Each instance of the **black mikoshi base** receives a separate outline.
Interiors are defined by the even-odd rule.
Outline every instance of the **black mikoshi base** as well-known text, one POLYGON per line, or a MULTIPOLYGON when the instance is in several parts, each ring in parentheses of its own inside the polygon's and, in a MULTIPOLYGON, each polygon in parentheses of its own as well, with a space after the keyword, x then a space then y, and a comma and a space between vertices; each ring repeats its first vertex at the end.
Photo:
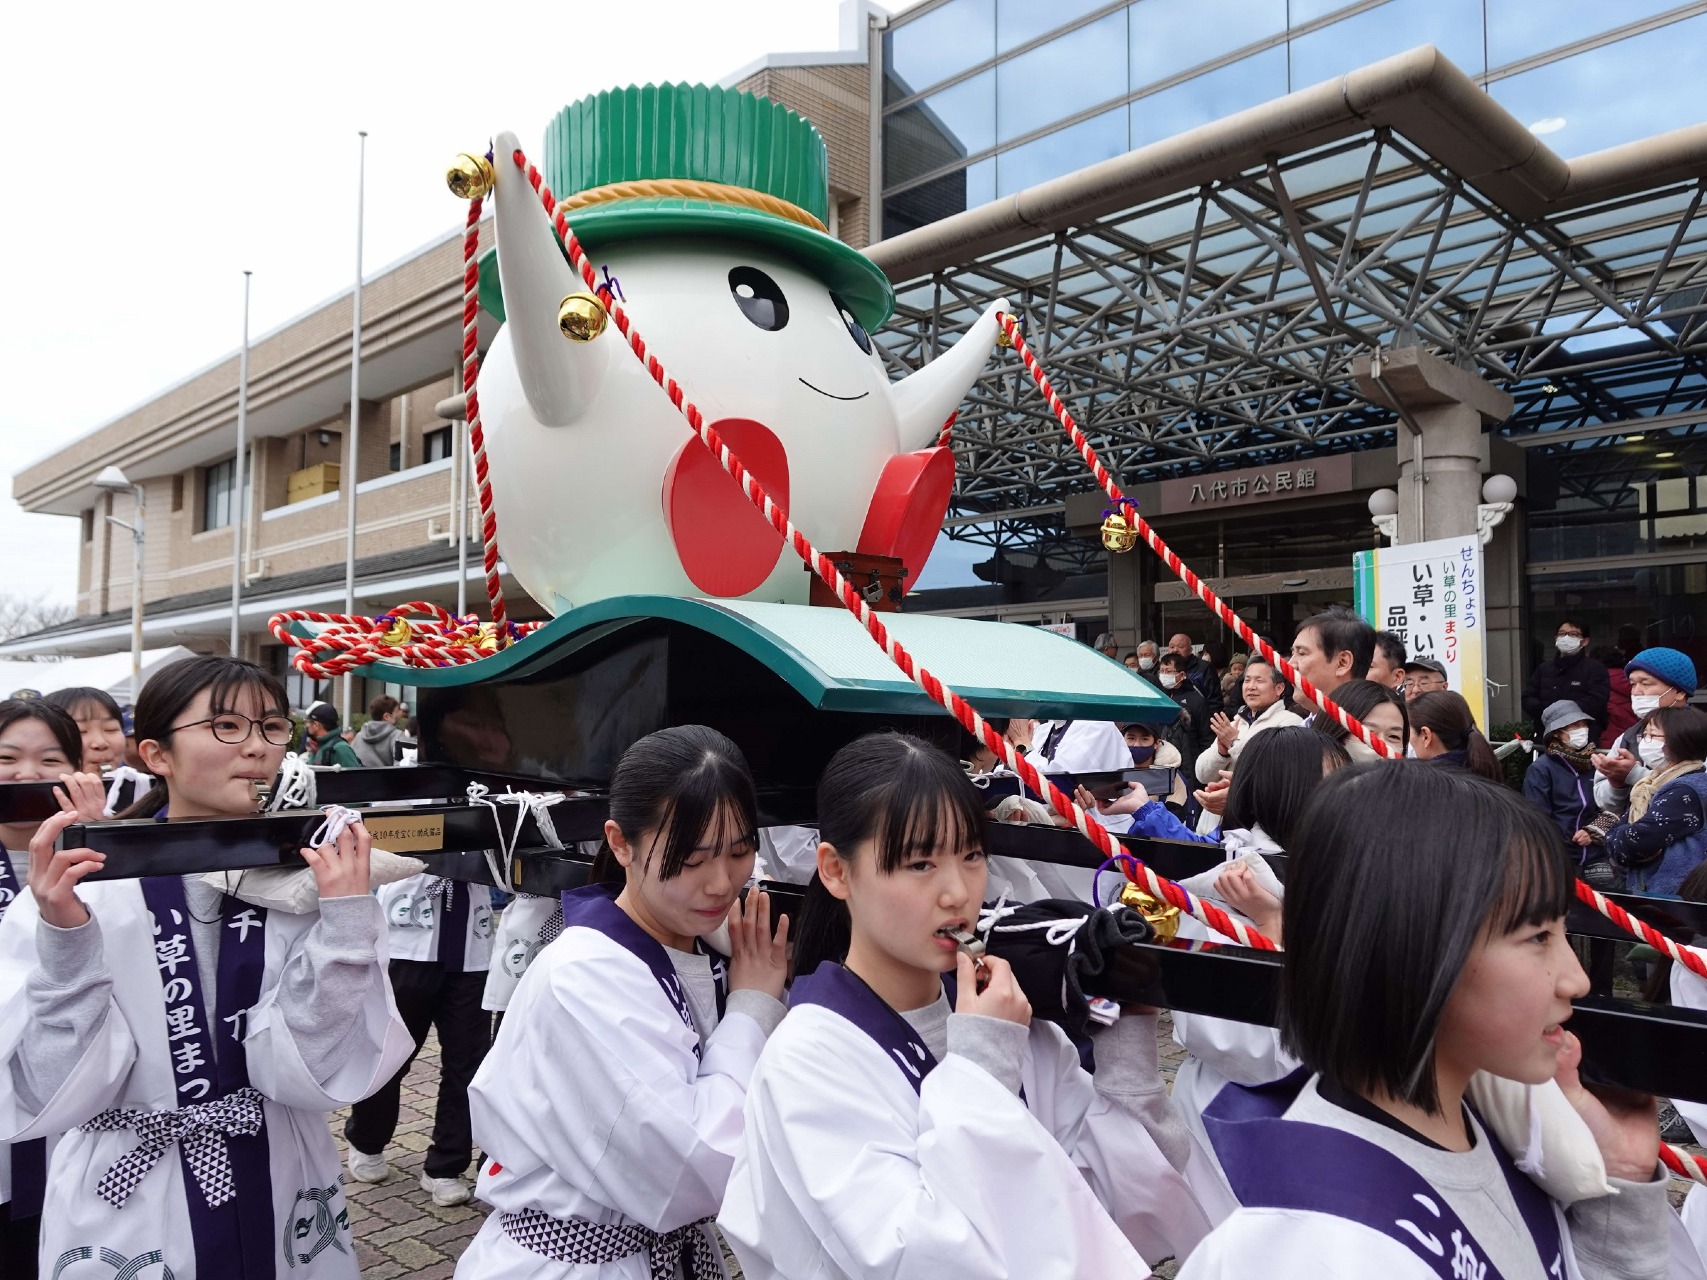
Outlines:
MULTIPOLYGON (((358 808, 373 826, 408 819, 417 839, 397 850, 423 858, 436 873, 474 882, 492 882, 489 849, 513 848, 509 889, 548 896, 585 882, 590 862, 573 849, 552 848, 521 806, 503 805, 501 818, 468 797, 471 782, 497 795, 508 790, 567 793, 549 812, 556 834, 565 845, 599 838, 609 808, 602 792, 623 750, 648 733, 672 725, 703 723, 728 735, 746 754, 758 783, 761 825, 813 824, 816 779, 834 752, 858 736, 882 728, 904 729, 955 752, 963 738, 959 725, 918 696, 841 685, 814 699, 728 638, 665 618, 639 618, 585 630, 560 649, 545 649, 480 682, 429 680, 419 689, 422 764, 416 768, 316 770, 317 801, 358 808)), ((230 819, 108 822, 68 827, 63 845, 99 847, 110 856, 101 879, 302 864, 298 850, 322 819, 317 810, 230 819)), ((1584 1041, 1585 1073, 1612 1084, 1683 1100, 1707 1102, 1707 1014, 1594 995, 1578 1002, 1570 1026, 1584 1041)), ((1134 945, 1128 962, 1112 967, 1100 995, 1258 1024, 1272 1024, 1281 959, 1273 953, 1201 943, 1134 945)), ((987 842, 991 854, 1078 867, 1098 866, 1098 852, 1077 833, 1051 827, 993 824, 987 842)), ((1123 837, 1118 842, 1162 875, 1178 881, 1222 863, 1219 846, 1123 837)), ((1707 905, 1632 895, 1611 895, 1625 909, 1681 943, 1707 937, 1707 905)), ((0 783, 0 822, 35 822, 57 811, 50 783, 0 783)), ((1060 695, 1004 691, 983 706, 988 714, 1062 715, 1060 695)), ((1568 917, 1569 932, 1597 940, 1631 940, 1598 915, 1579 906, 1568 917)), ((799 887, 771 884, 783 911, 797 911, 799 887)))

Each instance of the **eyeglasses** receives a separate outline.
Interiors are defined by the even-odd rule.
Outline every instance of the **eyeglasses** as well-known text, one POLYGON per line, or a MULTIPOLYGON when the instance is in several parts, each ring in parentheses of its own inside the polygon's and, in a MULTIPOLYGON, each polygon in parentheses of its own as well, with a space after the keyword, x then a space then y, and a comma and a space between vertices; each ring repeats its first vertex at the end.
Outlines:
POLYGON ((216 740, 229 745, 239 745, 247 741, 254 730, 258 729, 264 741, 275 746, 288 746, 294 733, 294 723, 286 716, 269 716, 257 721, 240 713, 222 713, 221 715, 172 727, 172 732, 208 724, 216 740))
POLYGON ((1560 629, 1556 634, 1556 638, 1572 638, 1581 639, 1585 637, 1583 632, 1576 630, 1560 629))

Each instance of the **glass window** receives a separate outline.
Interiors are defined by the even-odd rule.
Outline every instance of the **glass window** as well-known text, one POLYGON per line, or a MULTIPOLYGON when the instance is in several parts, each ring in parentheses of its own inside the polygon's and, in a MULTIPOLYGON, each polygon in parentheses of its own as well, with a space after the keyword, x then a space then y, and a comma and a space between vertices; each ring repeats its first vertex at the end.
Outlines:
POLYGON ((204 531, 229 526, 232 522, 232 500, 235 481, 235 458, 203 469, 204 497, 202 527, 204 531))
POLYGON ((1130 8, 1130 84, 1135 90, 1286 30, 1287 0, 1140 0, 1130 8))
POLYGON ((1707 96, 1700 91, 1700 66, 1707 43, 1707 14, 1595 49, 1494 83, 1488 89, 1497 102, 1537 133, 1547 146, 1566 159, 1707 120, 1707 96))
POLYGON ((953 0, 917 18, 897 25, 884 35, 885 104, 916 94, 945 79, 995 57, 995 0, 953 0))
POLYGON ((1543 6, 1531 0, 1486 0, 1487 48, 1490 67, 1497 67, 1554 49, 1672 8, 1677 0, 1622 0, 1618 5, 1608 5, 1602 0, 1550 0, 1543 6))
POLYGON ((1105 8, 1110 0, 1048 0, 1047 4, 1034 0, 997 0, 996 32, 998 52, 1006 52, 1101 8, 1105 8))
POLYGON ((1052 122, 1127 94, 1127 14, 1121 10, 997 66, 997 139, 1004 142, 1044 127, 1052 122))
POLYGON ((1129 148, 1127 108, 1121 107, 999 154, 996 158, 996 196, 1006 195, 1126 152, 1129 148))
POLYGON ((1285 46, 1278 46, 1129 104, 1132 149, 1138 148, 1284 95, 1287 91, 1287 59, 1285 46))
POLYGON ((453 446, 453 427, 448 426, 423 433, 422 442, 423 449, 422 456, 423 465, 451 457, 453 446))
POLYGON ((995 113, 996 73, 993 69, 951 87, 884 118, 884 185, 895 186, 993 147, 995 140, 995 113))
POLYGON ((882 234, 886 237, 896 235, 958 212, 984 204, 995 198, 996 159, 988 158, 960 170, 940 176, 888 198, 884 201, 882 234))
POLYGON ((1475 78, 1484 72, 1482 0, 1392 0, 1385 4, 1292 40, 1292 84, 1296 89, 1310 86, 1424 44, 1433 44, 1462 71, 1475 78))
POLYGON ((1307 24, 1337 10, 1346 8, 1357 0, 1288 0, 1289 24, 1293 29, 1307 24))

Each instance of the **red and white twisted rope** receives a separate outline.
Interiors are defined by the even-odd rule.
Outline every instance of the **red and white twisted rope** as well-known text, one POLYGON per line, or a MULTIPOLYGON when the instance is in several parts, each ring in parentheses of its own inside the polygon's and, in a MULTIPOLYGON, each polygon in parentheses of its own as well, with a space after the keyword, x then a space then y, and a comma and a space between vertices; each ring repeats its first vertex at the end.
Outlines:
MULTIPOLYGON (((479 220, 484 200, 478 196, 470 200, 465 230, 463 253, 464 273, 463 338, 463 388, 466 398, 466 411, 477 492, 480 506, 484 569, 494 628, 500 638, 500 646, 508 641, 509 630, 499 571, 497 527, 476 384, 479 366, 478 332, 479 220)), ((458 528, 459 543, 466 531, 458 528)))
MULTIPOLYGON (((609 301, 609 316, 636 356, 702 442, 751 503, 804 562, 832 589, 890 660, 989 749, 1097 847, 1105 859, 1125 854, 1106 829, 1039 773, 958 694, 922 665, 891 635, 880 618, 826 556, 816 549, 744 466, 647 346, 622 306, 613 296, 609 301)), ((1127 875, 1151 894, 1178 907, 1216 931, 1247 946, 1273 951, 1275 944, 1258 932, 1133 859, 1127 875)), ((510 157, 538 194, 568 257, 591 291, 596 292, 598 282, 592 266, 542 175, 518 148, 510 157)))
MULTIPOLYGON (((504 644, 496 628, 472 616, 459 617, 431 602, 413 601, 376 618, 303 610, 282 612, 269 618, 269 627, 276 639, 297 650, 292 665, 317 678, 333 678, 383 658, 414 667, 441 667, 467 664, 496 652, 504 644), (306 638, 291 631, 292 622, 309 623, 318 629, 306 638), (393 639, 400 632, 407 638, 393 639)), ((508 632, 517 636, 531 632, 541 623, 510 624, 508 632)))

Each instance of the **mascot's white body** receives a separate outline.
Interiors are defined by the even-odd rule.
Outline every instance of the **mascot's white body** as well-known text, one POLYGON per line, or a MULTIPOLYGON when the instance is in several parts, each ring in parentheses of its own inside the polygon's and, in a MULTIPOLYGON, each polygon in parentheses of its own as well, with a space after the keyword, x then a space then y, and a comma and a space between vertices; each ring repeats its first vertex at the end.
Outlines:
MULTIPOLYGON (((516 166, 499 161, 495 236, 507 318, 482 365, 479 398, 505 562, 518 581, 554 615, 613 595, 702 595, 803 603, 810 575, 726 476, 612 325, 590 343, 570 342, 558 329, 558 306, 586 286, 566 261, 538 197, 516 166)), ((996 339, 998 303, 952 349, 903 381, 890 383, 878 354, 823 282, 782 254, 737 241, 636 238, 600 250, 594 263, 619 281, 626 311, 649 348, 803 532, 823 551, 861 550, 902 557, 915 581, 946 508, 953 458, 934 447, 938 434, 984 365, 996 339)), ((494 150, 500 158, 514 153, 514 135, 501 135, 494 150)))

